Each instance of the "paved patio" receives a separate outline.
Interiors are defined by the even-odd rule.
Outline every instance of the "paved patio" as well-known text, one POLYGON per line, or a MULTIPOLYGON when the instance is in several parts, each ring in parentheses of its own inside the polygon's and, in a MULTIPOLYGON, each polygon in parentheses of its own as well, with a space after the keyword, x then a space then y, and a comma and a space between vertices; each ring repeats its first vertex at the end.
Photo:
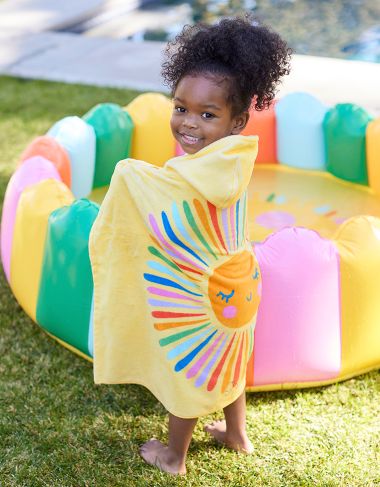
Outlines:
MULTIPOLYGON (((65 0, 65 2, 52 2, 48 0, 5 0, 0 3, 0 74, 36 79, 43 79, 103 86, 132 88, 142 90, 166 91, 159 76, 164 44, 157 42, 137 42, 105 37, 90 37, 83 35, 57 31, 75 23, 91 18, 94 14, 112 6, 112 0, 65 0)), ((380 115, 380 64, 317 57, 294 55, 291 75, 286 77, 280 89, 279 96, 294 91, 306 91, 313 94, 328 104, 343 102, 354 102, 364 107, 375 115, 380 115)), ((137 0, 124 0, 131 3, 131 9, 137 0)))

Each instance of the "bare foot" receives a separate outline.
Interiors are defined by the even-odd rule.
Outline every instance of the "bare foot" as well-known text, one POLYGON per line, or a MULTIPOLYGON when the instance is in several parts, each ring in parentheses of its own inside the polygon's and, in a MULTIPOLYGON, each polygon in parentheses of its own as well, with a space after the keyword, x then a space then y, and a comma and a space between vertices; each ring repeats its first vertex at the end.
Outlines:
POLYGON ((209 425, 204 426, 204 431, 208 433, 215 438, 216 441, 238 452, 249 454, 253 453, 254 449, 253 446, 246 433, 242 434, 231 435, 231 434, 227 432, 225 419, 220 421, 215 421, 209 425))
POLYGON ((180 474, 182 475, 186 474, 186 468, 184 462, 176 458, 174 454, 170 452, 169 448, 157 439, 153 438, 141 446, 139 451, 141 456, 147 464, 157 467, 159 470, 176 475, 180 474))

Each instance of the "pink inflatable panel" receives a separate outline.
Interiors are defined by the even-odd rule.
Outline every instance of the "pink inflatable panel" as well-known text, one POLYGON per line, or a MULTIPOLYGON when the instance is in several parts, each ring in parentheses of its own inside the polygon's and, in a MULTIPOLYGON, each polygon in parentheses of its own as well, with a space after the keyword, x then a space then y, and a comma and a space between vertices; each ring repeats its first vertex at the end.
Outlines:
POLYGON ((261 270, 263 289, 261 304, 259 310, 255 334, 254 363, 254 386, 279 383, 319 381, 335 378, 340 372, 341 362, 340 287, 339 255, 331 241, 324 240, 314 231, 303 228, 286 228, 268 237, 263 243, 254 246, 261 270))
POLYGON ((15 172, 10 179, 5 195, 2 215, 1 230, 1 255, 3 266, 8 283, 10 279, 10 268, 12 245, 14 225, 16 216, 17 207, 21 194, 25 188, 46 179, 55 179, 61 181, 59 174, 53 163, 41 156, 34 156, 26 160, 15 172))

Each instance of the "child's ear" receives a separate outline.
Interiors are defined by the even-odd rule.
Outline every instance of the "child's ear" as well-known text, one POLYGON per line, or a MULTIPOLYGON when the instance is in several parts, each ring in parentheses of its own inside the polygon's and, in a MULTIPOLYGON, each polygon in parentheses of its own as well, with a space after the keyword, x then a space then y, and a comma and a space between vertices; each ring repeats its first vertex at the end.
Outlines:
POLYGON ((231 133, 231 135, 236 135, 238 134, 244 129, 248 122, 250 115, 248 111, 246 111, 242 113, 233 118, 233 127, 231 133))

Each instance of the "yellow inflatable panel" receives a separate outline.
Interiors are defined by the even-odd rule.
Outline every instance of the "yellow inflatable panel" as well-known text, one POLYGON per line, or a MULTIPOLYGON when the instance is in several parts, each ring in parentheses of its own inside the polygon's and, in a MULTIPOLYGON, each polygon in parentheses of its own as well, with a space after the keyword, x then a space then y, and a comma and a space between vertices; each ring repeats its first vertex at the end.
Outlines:
POLYGON ((378 193, 380 194, 380 117, 379 119, 374 120, 368 124, 366 134, 367 167, 370 186, 378 193))
POLYGON ((47 179, 25 189, 20 198, 17 210, 14 231, 11 261, 10 284, 13 292, 21 306, 32 319, 36 322, 36 309, 44 248, 48 219, 51 212, 60 207, 71 204, 74 198, 71 192, 64 183, 52 179, 47 179))
POLYGON ((380 321, 380 301, 379 297, 380 285, 380 222, 378 218, 362 216, 354 218, 343 224, 336 234, 335 240, 340 256, 341 290, 342 349, 342 365, 340 376, 351 375, 359 370, 369 369, 379 365, 380 321))
POLYGON ((172 135, 170 127, 170 121, 173 105, 166 96, 153 93, 146 93, 135 98, 125 109, 132 118, 134 125, 132 144, 131 158, 145 161, 156 165, 161 166, 169 159, 173 157, 175 153, 175 141, 172 135))

